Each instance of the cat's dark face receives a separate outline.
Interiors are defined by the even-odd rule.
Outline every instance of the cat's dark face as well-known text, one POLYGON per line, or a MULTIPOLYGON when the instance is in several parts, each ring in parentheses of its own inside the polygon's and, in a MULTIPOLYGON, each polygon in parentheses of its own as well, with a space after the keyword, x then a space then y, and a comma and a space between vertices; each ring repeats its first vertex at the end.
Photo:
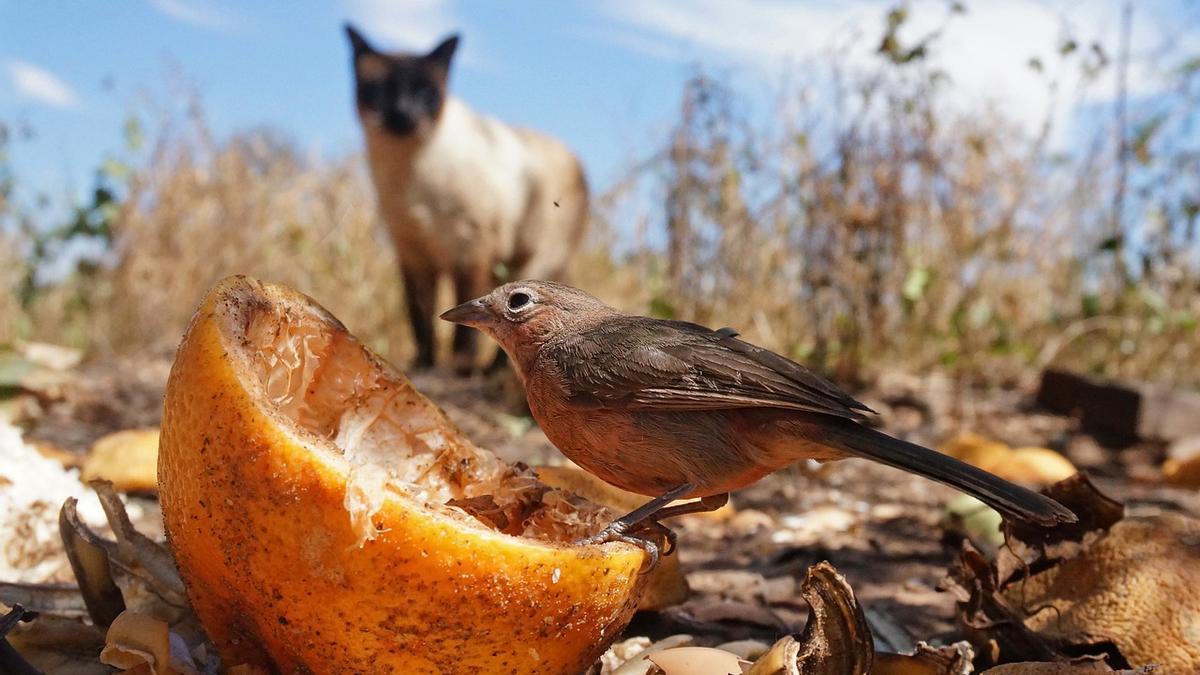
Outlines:
POLYGON ((352 48, 356 88, 356 102, 359 114, 364 124, 378 127, 400 136, 425 135, 432 129, 441 113, 447 94, 447 85, 450 62, 458 43, 458 35, 450 35, 428 54, 385 54, 374 49, 355 28, 347 24, 345 29, 352 48))

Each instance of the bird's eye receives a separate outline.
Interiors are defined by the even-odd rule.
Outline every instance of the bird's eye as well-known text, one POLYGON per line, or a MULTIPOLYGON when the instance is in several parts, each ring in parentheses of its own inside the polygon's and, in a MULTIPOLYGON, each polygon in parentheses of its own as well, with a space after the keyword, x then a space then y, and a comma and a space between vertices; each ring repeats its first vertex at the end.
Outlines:
POLYGON ((509 295, 507 303, 509 310, 519 310, 524 308, 532 302, 532 299, 529 293, 522 291, 516 291, 509 295))

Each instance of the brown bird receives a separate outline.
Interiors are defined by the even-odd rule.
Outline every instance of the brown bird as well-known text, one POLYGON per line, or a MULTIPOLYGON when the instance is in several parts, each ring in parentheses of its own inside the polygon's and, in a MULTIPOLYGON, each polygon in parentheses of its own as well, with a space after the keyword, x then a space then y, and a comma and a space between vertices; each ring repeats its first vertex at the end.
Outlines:
POLYGON ((810 370, 782 356, 738 339, 732 328, 713 330, 693 323, 624 314, 576 288, 543 280, 509 283, 440 315, 443 320, 479 328, 497 341, 510 358, 524 384, 530 410, 550 441, 579 466, 620 488, 653 497, 645 506, 617 520, 589 541, 628 540, 635 529, 658 526, 659 519, 721 507, 733 491, 797 461, 866 458, 941 482, 974 496, 1010 518, 1045 526, 1076 521, 1075 515, 1056 501, 935 451, 884 434, 863 424, 873 411, 810 370), (670 501, 697 497, 700 501, 668 507, 670 501))

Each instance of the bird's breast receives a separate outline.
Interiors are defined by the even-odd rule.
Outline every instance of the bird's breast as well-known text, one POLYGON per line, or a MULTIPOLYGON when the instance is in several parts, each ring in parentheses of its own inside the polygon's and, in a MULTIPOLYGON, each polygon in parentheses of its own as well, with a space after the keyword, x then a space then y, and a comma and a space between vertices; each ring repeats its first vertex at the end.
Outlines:
POLYGON ((570 460, 609 483, 639 494, 654 496, 689 482, 697 487, 688 496, 697 497, 726 492, 754 482, 777 467, 761 462, 758 449, 749 444, 725 411, 666 411, 610 409, 572 406, 559 397, 539 395, 536 385, 529 388, 530 409, 548 439, 570 460))

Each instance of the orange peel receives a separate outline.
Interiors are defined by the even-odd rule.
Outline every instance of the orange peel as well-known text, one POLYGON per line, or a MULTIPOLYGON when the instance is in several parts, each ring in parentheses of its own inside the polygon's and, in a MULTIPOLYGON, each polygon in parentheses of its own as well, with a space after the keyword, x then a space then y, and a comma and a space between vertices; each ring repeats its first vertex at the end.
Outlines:
POLYGON ((400 374, 364 347, 327 311, 299 292, 240 276, 224 279, 211 290, 192 319, 179 348, 167 386, 158 467, 159 491, 167 534, 192 605, 226 664, 258 665, 282 672, 578 672, 589 666, 630 620, 645 579, 643 550, 621 543, 581 546, 566 543, 598 530, 614 514, 603 507, 539 483, 528 469, 506 465, 470 442, 400 374))

